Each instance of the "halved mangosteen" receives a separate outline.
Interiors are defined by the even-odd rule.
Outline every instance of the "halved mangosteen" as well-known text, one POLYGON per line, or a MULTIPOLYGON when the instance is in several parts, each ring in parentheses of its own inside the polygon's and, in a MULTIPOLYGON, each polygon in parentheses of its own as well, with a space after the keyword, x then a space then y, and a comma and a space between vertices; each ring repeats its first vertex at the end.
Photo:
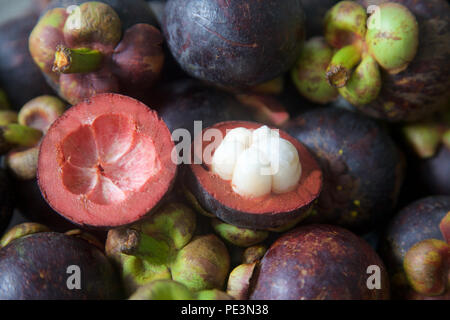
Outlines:
POLYGON ((171 159, 171 153, 174 146, 168 128, 155 112, 137 100, 117 94, 100 94, 69 109, 51 126, 41 144, 38 163, 38 182, 44 198, 55 211, 76 224, 97 227, 119 226, 135 222, 155 208, 170 189, 176 176, 177 166, 171 159))
POLYGON ((205 130, 196 137, 192 145, 192 160, 186 172, 186 185, 204 209, 226 222, 244 228, 267 230, 282 227, 307 215, 310 206, 320 193, 322 185, 322 173, 318 164, 303 145, 299 141, 282 131, 273 129, 254 122, 238 121, 228 121, 219 123, 205 130), (207 137, 214 136, 213 140, 207 137))

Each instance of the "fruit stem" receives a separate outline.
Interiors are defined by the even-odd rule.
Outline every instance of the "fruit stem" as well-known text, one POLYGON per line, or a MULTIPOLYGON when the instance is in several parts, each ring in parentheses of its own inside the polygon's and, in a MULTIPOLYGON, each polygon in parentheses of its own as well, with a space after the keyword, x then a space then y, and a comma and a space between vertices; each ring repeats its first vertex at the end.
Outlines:
POLYGON ((13 123, 12 123, 5 126, 1 127, 3 139, 8 143, 25 147, 33 147, 39 142, 43 135, 41 131, 33 128, 13 123))
POLYGON ((87 73, 97 71, 101 66, 103 55, 100 51, 87 48, 81 48, 73 49, 65 47, 61 45, 57 47, 52 71, 66 74, 77 73, 87 73))
POLYGON ((334 55, 327 69, 326 76, 330 84, 331 85, 337 88, 340 88, 346 85, 351 75, 351 71, 358 63, 361 59, 361 50, 358 46, 354 45, 348 45, 338 50, 334 55))

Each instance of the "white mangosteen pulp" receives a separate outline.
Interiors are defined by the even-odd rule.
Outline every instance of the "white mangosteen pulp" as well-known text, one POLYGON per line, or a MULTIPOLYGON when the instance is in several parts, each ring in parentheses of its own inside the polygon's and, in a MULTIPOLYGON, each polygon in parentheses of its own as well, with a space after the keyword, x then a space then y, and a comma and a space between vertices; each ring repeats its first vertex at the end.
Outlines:
POLYGON ((278 130, 270 128, 266 126, 262 126, 254 130, 240 127, 227 131, 226 135, 215 151, 212 158, 212 171, 224 180, 231 181, 233 191, 242 196, 247 197, 259 197, 271 193, 280 194, 293 191, 300 181, 302 169, 298 152, 294 145, 287 140, 280 137, 278 130))

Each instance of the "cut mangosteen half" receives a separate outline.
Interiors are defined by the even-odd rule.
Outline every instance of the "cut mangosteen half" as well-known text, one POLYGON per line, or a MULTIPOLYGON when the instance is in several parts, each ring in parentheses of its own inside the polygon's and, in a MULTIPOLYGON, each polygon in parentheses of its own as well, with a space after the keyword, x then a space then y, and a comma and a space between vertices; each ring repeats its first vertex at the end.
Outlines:
POLYGON ((98 227, 106 227, 123 225, 135 222, 152 210, 169 190, 173 183, 177 169, 171 158, 171 153, 174 146, 169 130, 163 121, 158 117, 157 113, 138 101, 128 97, 116 94, 100 94, 69 109, 51 126, 41 145, 38 163, 38 182, 43 196, 52 208, 64 217, 77 224, 98 227))
POLYGON ((254 229, 271 229, 280 227, 299 220, 306 215, 310 206, 320 193, 322 185, 322 173, 318 164, 308 151, 299 141, 280 130, 271 128, 257 123, 241 121, 221 122, 204 130, 201 135, 197 136, 192 145, 192 162, 186 172, 186 185, 204 209, 214 214, 223 221, 240 227, 254 229))

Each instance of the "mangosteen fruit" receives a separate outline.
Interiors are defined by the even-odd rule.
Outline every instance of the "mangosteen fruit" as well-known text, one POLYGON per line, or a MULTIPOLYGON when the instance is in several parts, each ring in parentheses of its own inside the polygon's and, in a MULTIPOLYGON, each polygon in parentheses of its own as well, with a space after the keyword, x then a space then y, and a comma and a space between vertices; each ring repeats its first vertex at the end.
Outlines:
MULTIPOLYGON (((404 263, 412 263, 404 261, 407 253, 417 244, 429 239, 433 239, 441 242, 446 241, 443 230, 445 229, 440 227, 441 223, 450 210, 450 196, 429 196, 415 201, 404 208, 392 219, 387 227, 382 239, 381 244, 380 251, 387 265, 392 281, 393 294, 397 297, 402 298, 406 298, 411 292, 411 287, 405 274, 404 263)), ((413 256, 421 256, 421 254, 415 254, 414 252, 433 251, 428 248, 436 246, 425 243, 417 247, 410 255, 413 256)))
POLYGON ((252 0, 244 2, 237 0, 224 1, 194 0, 170 0, 166 2, 163 26, 163 31, 172 54, 183 69, 191 76, 219 85, 239 88, 253 86, 273 79, 285 72, 292 66, 298 57, 305 35, 305 16, 300 0, 288 0, 282 1, 270 0, 262 1, 252 0))
POLYGON ((110 93, 97 95, 69 109, 52 124, 41 143, 38 161, 38 183, 44 198, 55 211, 73 223, 95 227, 109 227, 130 224, 140 219, 156 207, 171 188, 176 176, 177 166, 170 158, 174 145, 168 128, 155 112, 139 101, 125 96, 110 93))
POLYGON ((164 62, 164 56, 162 48, 163 38, 159 30, 152 25, 154 18, 150 9, 144 1, 133 0, 122 3, 116 0, 104 1, 71 1, 61 0, 52 3, 45 11, 29 36, 29 49, 34 60, 54 89, 68 102, 75 104, 98 93, 111 92, 118 92, 131 94, 136 91, 148 89, 158 78, 164 62))
MULTIPOLYGON (((448 105, 450 100, 450 79, 448 75, 450 71, 450 63, 448 57, 450 53, 450 24, 448 23, 450 15, 450 6, 447 0, 420 0, 416 1, 408 0, 357 0, 365 9, 374 8, 374 18, 368 18, 376 24, 377 6, 381 9, 382 16, 385 7, 403 6, 408 9, 418 22, 418 46, 416 55, 409 63, 405 70, 396 74, 392 74, 382 71, 382 85, 380 93, 375 100, 367 105, 358 108, 359 110, 373 116, 391 121, 412 121, 421 119, 426 115, 430 114, 448 105)), ((395 39, 381 39, 377 37, 378 32, 376 28, 370 33, 371 25, 369 21, 369 29, 368 34, 372 39, 370 47, 374 48, 379 40, 383 40, 386 44, 390 42, 400 42, 395 39)), ((382 27, 400 22, 399 17, 386 14, 388 24, 383 23, 382 27)), ((378 47, 382 55, 386 54, 386 58, 394 50, 383 50, 380 42, 378 47)))
POLYGON ((357 232, 367 232, 374 229, 388 217, 395 207, 403 177, 404 166, 396 145, 386 131, 374 121, 366 116, 345 110, 331 107, 311 110, 301 114, 286 127, 287 132, 307 146, 320 163, 324 176, 324 186, 313 212, 310 216, 310 222, 337 224, 357 232))
POLYGON ((0 25, 0 83, 7 95, 12 108, 17 110, 27 102, 37 96, 45 94, 50 94, 54 91, 47 84, 42 74, 39 69, 35 64, 28 50, 28 38, 30 33, 39 18, 36 14, 26 14, 19 17, 8 20, 0 25))
POLYGON ((273 243, 264 256, 251 277, 250 282, 249 298, 253 300, 296 300, 305 299, 372 300, 389 299, 389 281, 387 273, 382 261, 374 250, 361 238, 347 230, 336 226, 326 225, 308 225, 293 230, 283 235, 273 243), (371 279, 372 276, 378 280, 371 279))
POLYGON ((450 95, 447 89, 450 85, 447 75, 450 67, 447 57, 450 51, 450 28, 447 22, 450 12, 450 5, 445 0, 421 1, 398 0, 394 1, 380 0, 360 0, 358 1, 340 1, 327 11, 324 24, 324 37, 320 44, 311 39, 304 48, 297 65, 292 71, 294 81, 301 95, 314 102, 327 103, 335 100, 337 94, 346 99, 360 111, 371 116, 391 121, 414 121, 445 107, 449 103, 450 95))
POLYGON ((314 158, 300 142, 283 131, 252 122, 240 121, 230 121, 214 124, 195 137, 189 157, 191 163, 185 171, 185 184, 202 208, 226 223, 242 228, 261 230, 275 229, 300 220, 308 214, 309 208, 320 193, 322 186, 322 173, 318 164, 314 158))
POLYGON ((118 299, 122 298, 122 290, 119 277, 113 265, 101 250, 83 239, 65 234, 34 229, 31 233, 16 238, 0 249, 0 298, 4 300, 53 300, 118 299))
POLYGON ((223 242, 213 234, 195 236, 196 224, 196 214, 188 207, 180 203, 167 203, 153 215, 128 227, 117 228, 109 230, 106 245, 107 254, 117 263, 121 270, 123 282, 127 293, 130 294, 157 279, 171 279, 181 283, 191 290, 196 292, 201 290, 222 289, 229 270, 229 254, 223 242))
POLYGON ((141 287, 134 292, 129 298, 129 300, 194 300, 195 296, 185 285, 176 281, 163 279, 165 280, 157 280, 153 281, 146 285, 141 287))

